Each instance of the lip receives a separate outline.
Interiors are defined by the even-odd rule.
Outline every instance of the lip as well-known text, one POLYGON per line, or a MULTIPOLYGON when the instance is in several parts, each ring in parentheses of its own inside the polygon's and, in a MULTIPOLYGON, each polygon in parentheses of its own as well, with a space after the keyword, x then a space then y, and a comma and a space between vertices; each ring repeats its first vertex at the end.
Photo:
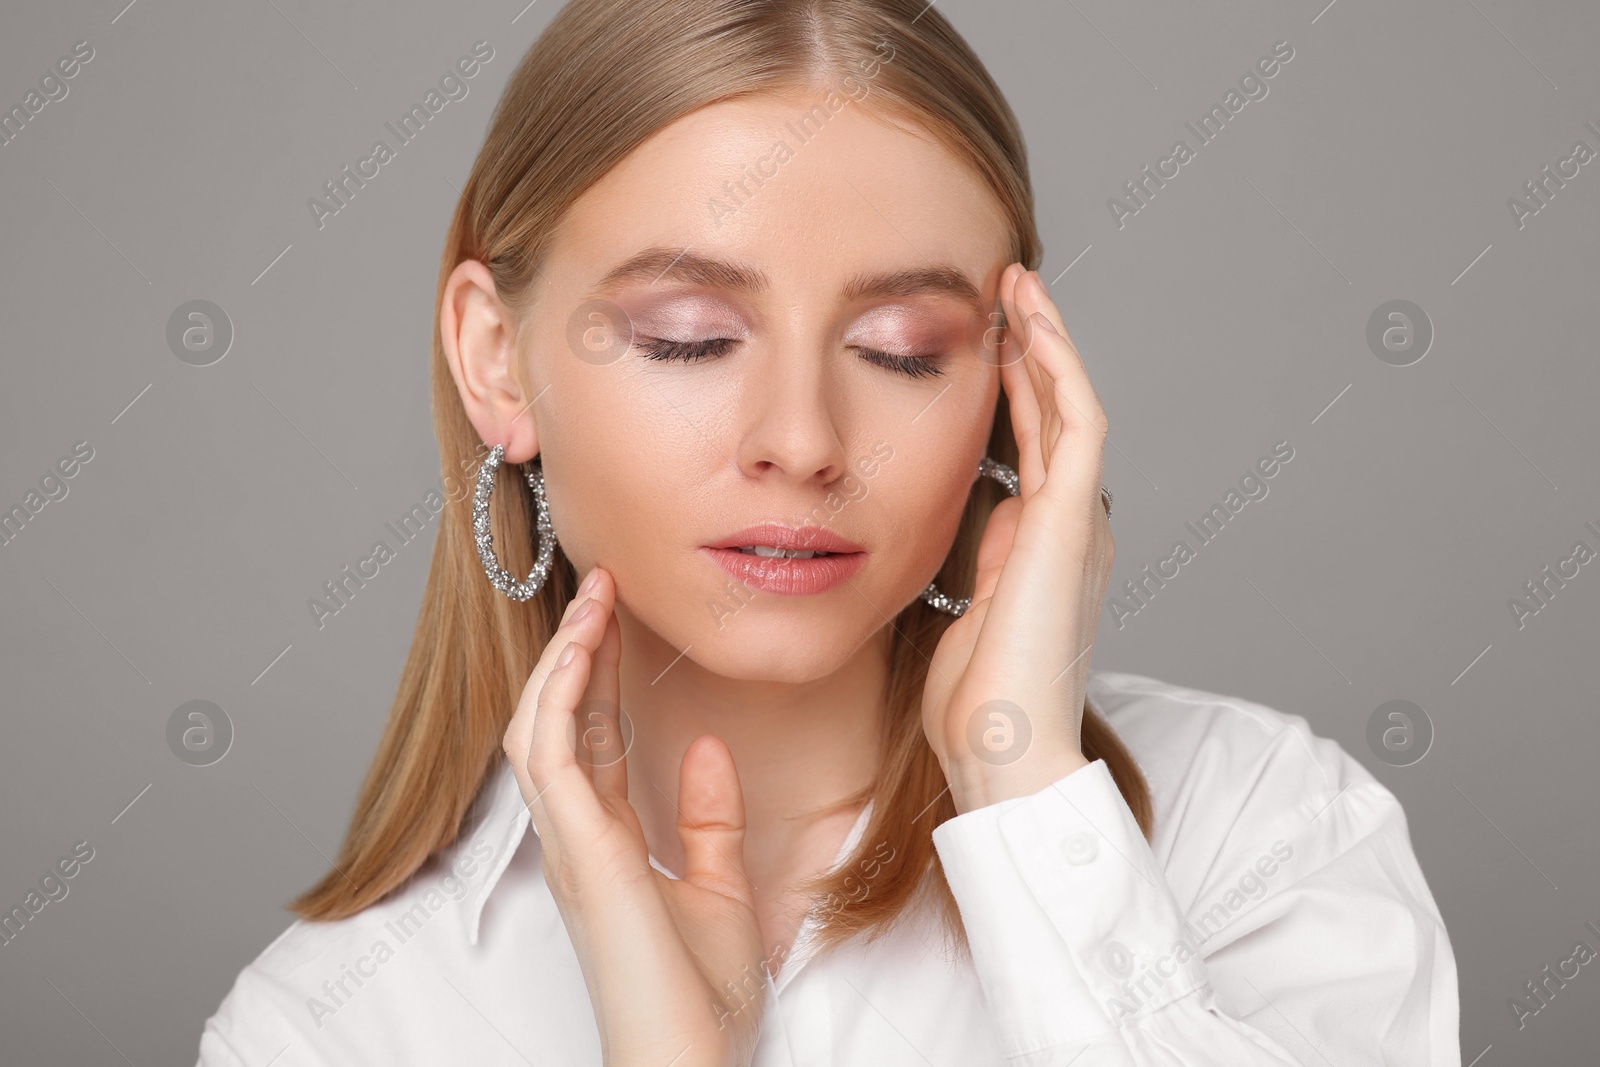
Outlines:
POLYGON ((789 596, 812 595, 828 591, 846 580, 863 566, 868 555, 864 552, 852 552, 811 559, 767 557, 741 553, 737 549, 705 546, 700 549, 728 574, 745 586, 779 595, 789 596))
POLYGON ((741 546, 762 545, 797 551, 809 550, 843 554, 852 553, 864 553, 864 547, 820 527, 814 526, 791 528, 780 523, 768 522, 751 526, 704 546, 710 549, 736 549, 741 546))
POLYGON ((846 580, 863 566, 867 557, 865 549, 856 543, 817 526, 793 528, 770 522, 748 527, 701 548, 720 568, 745 586, 784 596, 812 595, 828 591, 846 580), (763 545, 798 551, 812 550, 831 553, 826 557, 806 559, 760 556, 738 552, 738 546, 763 545))

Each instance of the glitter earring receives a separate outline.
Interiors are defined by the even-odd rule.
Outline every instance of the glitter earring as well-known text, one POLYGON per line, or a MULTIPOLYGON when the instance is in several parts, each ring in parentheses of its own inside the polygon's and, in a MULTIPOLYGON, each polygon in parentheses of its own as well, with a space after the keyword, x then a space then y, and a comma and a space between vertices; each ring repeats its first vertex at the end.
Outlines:
MULTIPOLYGON (((971 605, 971 598, 952 599, 938 590, 934 582, 930 582, 920 596, 923 601, 938 610, 957 617, 962 616, 971 605)), ((1015 471, 1008 466, 985 456, 979 464, 979 475, 992 477, 1003 484, 1011 496, 1018 496, 1020 491, 1019 478, 1015 471)), ((1102 485, 1101 490, 1102 503, 1109 517, 1111 510, 1111 493, 1102 485)))
POLYGON ((537 455, 525 472, 536 506, 536 523, 539 547, 538 556, 526 581, 518 581, 500 566, 492 545, 489 516, 489 499, 493 489, 495 474, 504 456, 504 446, 497 443, 479 468, 473 502, 473 530, 481 561, 492 585, 510 599, 523 603, 538 594, 551 569, 556 542, 544 488, 542 466, 537 455))

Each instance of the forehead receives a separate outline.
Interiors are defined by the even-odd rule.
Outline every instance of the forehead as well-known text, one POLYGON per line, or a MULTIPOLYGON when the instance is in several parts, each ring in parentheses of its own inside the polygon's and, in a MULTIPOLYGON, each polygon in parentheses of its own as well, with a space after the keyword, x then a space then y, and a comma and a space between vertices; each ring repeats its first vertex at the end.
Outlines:
POLYGON ((720 102, 694 111, 656 132, 586 191, 568 212, 553 239, 552 255, 581 276, 573 281, 590 284, 642 248, 679 247, 759 265, 776 286, 839 279, 859 272, 951 263, 981 279, 999 271, 1009 246, 1008 222, 996 198, 977 171, 919 126, 848 97, 820 89, 720 102))

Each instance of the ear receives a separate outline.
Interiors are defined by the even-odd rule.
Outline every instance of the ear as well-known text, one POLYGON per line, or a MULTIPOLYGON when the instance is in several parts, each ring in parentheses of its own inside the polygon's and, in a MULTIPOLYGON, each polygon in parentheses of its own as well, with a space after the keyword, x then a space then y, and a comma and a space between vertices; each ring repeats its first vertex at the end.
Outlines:
POLYGON ((486 446, 505 445, 504 462, 515 464, 527 462, 538 453, 538 438, 531 397, 523 386, 516 333, 516 319, 499 299, 490 270, 480 261, 466 260, 457 265, 446 282, 440 317, 442 347, 466 414, 486 446))

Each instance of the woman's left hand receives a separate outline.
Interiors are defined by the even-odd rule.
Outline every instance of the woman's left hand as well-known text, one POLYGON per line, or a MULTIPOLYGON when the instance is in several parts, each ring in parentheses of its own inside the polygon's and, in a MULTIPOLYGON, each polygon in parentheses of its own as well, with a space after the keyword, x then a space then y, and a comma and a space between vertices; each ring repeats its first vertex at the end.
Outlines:
POLYGON ((923 729, 945 772, 959 813, 1035 792, 1089 763, 1081 753, 1081 723, 1092 647, 1114 556, 1114 544, 1100 492, 1108 421, 1062 319, 1037 274, 1012 263, 1001 276, 1000 295, 1007 326, 997 353, 1019 451, 1020 496, 1003 500, 993 510, 980 541, 971 606, 944 633, 931 660, 922 703, 923 729))

